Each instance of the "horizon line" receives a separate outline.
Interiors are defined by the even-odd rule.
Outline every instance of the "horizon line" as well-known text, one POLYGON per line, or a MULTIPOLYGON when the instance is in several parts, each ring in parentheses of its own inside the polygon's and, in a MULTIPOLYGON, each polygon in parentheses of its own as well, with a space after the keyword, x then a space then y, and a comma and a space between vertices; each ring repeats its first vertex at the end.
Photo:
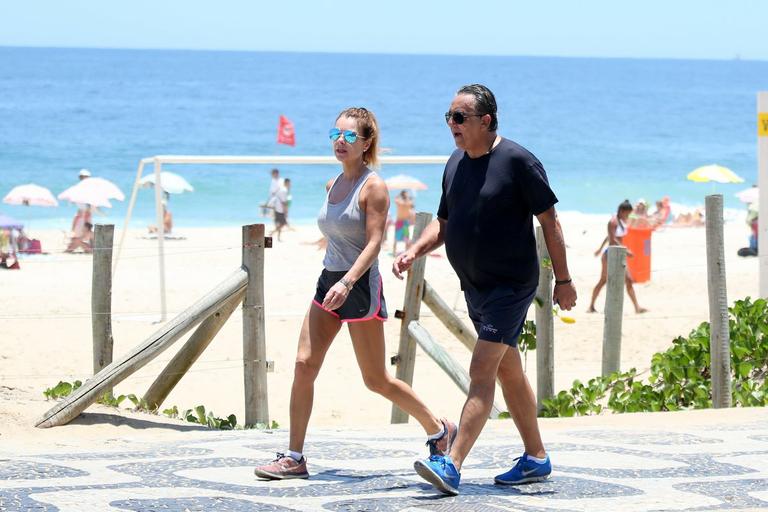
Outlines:
POLYGON ((567 55, 541 54, 509 54, 477 53, 426 53, 404 52, 368 51, 338 52, 326 51, 278 50, 252 49, 200 48, 149 47, 75 46, 21 45, 14 45, 0 44, 0 49, 63 50, 127 51, 157 51, 178 52, 243 53, 282 54, 290 55, 297 54, 324 55, 365 55, 388 56, 435 57, 461 57, 508 58, 575 59, 612 60, 710 61, 721 62, 768 62, 768 58, 743 58, 738 54, 730 58, 704 57, 686 57, 621 56, 567 55))

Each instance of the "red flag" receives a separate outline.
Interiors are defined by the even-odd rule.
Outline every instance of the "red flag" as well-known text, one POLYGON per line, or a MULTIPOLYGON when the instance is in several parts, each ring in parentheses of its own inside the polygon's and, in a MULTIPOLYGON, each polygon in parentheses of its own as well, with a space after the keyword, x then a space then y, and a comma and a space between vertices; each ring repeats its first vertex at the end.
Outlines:
POLYGON ((295 132, 294 125, 289 119, 280 114, 277 138, 277 144, 286 144, 291 146, 295 146, 295 132))

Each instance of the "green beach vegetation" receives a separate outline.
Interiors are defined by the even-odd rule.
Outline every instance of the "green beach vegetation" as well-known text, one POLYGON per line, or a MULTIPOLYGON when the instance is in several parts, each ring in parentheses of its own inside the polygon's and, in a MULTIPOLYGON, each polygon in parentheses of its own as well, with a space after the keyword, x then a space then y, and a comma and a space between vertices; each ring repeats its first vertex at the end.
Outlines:
MULTIPOLYGON (((273 420, 269 425, 261 423, 245 426, 237 423, 236 415, 232 414, 225 417, 218 417, 211 411, 206 411, 205 405, 199 405, 191 409, 180 410, 176 405, 161 411, 150 409, 147 402, 133 394, 115 396, 108 392, 98 399, 97 403, 111 407, 119 408, 126 399, 133 404, 134 411, 156 414, 160 413, 168 418, 177 419, 219 430, 236 430, 253 428, 260 429, 279 429, 279 424, 273 420)), ((44 397, 55 400, 66 397, 79 388, 83 384, 79 379, 72 382, 61 381, 56 385, 43 391, 44 397)))
MULTIPOLYGON (((586 383, 576 380, 569 390, 562 390, 552 398, 543 400, 543 408, 540 414, 545 417, 564 417, 599 414, 605 410, 616 412, 649 412, 712 408, 710 361, 710 322, 703 322, 686 337, 680 336, 673 340, 671 348, 653 355, 649 369, 640 373, 636 368, 593 378, 586 383)), ((731 361, 731 392, 733 406, 768 406, 768 305, 763 298, 753 300, 748 297, 735 302, 729 310, 729 322, 731 361)), ((526 326, 520 349, 535 350, 535 325, 526 326)))

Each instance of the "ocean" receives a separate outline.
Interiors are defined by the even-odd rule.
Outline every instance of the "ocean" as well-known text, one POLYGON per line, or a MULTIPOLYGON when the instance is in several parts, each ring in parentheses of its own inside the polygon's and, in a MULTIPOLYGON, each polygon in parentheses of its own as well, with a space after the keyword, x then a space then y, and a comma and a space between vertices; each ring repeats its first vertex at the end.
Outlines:
MULTIPOLYGON (((756 182, 756 91, 768 89, 768 61, 732 61, 445 56, 20 48, 0 47, 0 197, 16 185, 31 182, 48 187, 56 194, 75 183, 81 167, 117 183, 128 197, 140 158, 161 154, 227 155, 332 155, 327 133, 340 109, 362 105, 375 112, 380 124, 382 145, 393 155, 448 155, 455 147, 443 117, 458 86, 475 82, 487 84, 495 93, 499 104, 499 133, 527 147, 542 160, 559 201, 558 210, 609 215, 622 200, 671 198, 674 203, 691 207, 703 204, 706 194, 722 193, 728 209, 744 209, 733 194, 756 182), (689 170, 712 162, 729 167, 746 180, 742 185, 698 184, 685 180, 689 170), (279 115, 286 115, 295 125, 297 142, 295 148, 275 143, 279 115)), ((267 198, 270 166, 202 166, 176 165, 165 168, 183 175, 196 190, 170 198, 176 227, 238 225, 264 221, 257 206, 267 198)), ((291 220, 296 223, 312 223, 322 203, 325 182, 340 170, 337 166, 282 166, 280 172, 293 180, 291 220)), ((0 212, 26 222, 29 227, 68 229, 75 207, 63 202, 55 208, 0 205, 0 212)), ((391 166, 379 170, 384 177, 402 173, 417 177, 430 187, 415 196, 418 210, 435 212, 439 197, 442 166, 391 166)), ((132 227, 154 221, 152 190, 140 189, 132 227)), ((96 220, 123 225, 127 198, 96 220)))

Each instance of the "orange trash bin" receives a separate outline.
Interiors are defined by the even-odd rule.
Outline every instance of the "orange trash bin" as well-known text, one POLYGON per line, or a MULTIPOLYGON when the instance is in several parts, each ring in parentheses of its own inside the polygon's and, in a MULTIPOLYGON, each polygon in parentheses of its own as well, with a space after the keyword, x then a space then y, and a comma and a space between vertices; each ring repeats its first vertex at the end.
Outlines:
POLYGON ((640 283, 649 281, 651 276, 651 238, 653 229, 648 227, 635 227, 629 226, 627 233, 623 239, 623 244, 633 253, 633 257, 627 257, 627 267, 632 278, 635 282, 640 283))

